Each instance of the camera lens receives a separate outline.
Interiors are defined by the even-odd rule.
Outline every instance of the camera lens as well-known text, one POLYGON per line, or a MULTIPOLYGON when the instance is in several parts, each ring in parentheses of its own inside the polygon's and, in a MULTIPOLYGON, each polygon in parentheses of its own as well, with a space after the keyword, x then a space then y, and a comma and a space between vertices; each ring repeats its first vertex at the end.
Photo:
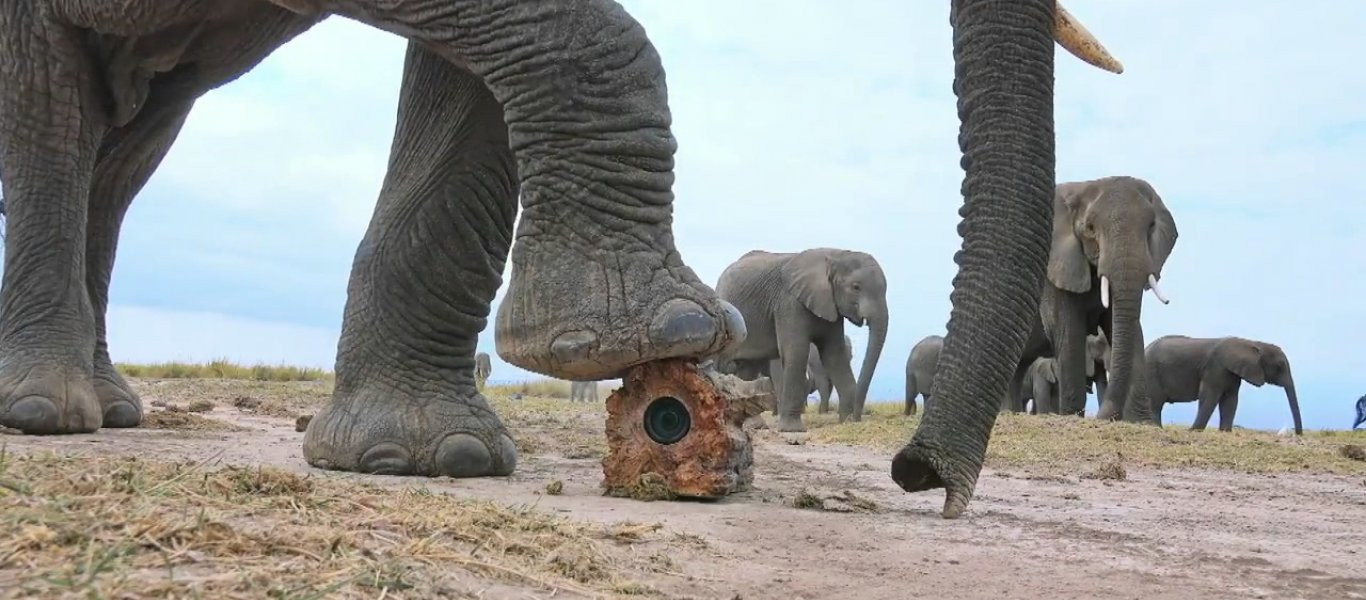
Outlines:
POLYGON ((656 399, 647 406, 644 415, 644 424, 645 430, 650 439, 662 445, 670 445, 680 441, 689 433, 691 426, 691 417, 685 405, 675 397, 665 396, 656 399))

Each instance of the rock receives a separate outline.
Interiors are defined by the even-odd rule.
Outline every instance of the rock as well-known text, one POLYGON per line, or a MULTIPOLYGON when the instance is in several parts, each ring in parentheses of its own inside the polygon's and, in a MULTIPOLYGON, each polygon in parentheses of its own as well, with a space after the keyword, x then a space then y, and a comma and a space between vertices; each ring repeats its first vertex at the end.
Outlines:
POLYGON ((716 498, 748 488, 752 481, 752 447, 749 433, 741 426, 750 418, 775 407, 776 402, 769 379, 746 381, 699 366, 688 359, 671 359, 642 364, 627 372, 621 385, 606 400, 608 455, 603 459, 604 489, 611 495, 665 500, 669 496, 716 498), (645 421, 647 410, 654 402, 670 402, 670 397, 683 405, 690 422, 680 439, 671 443, 660 443, 648 433, 645 421))

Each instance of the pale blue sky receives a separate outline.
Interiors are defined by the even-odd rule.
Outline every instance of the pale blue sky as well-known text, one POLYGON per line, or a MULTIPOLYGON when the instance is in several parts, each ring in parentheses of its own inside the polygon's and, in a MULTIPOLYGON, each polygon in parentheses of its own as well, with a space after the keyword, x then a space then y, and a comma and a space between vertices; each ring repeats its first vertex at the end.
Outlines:
MULTIPOLYGON (((1074 0, 1069 7, 1126 64, 1123 76, 1100 72, 1059 51, 1056 89, 1059 180, 1122 174, 1141 176, 1153 184, 1176 216, 1181 236, 1162 279, 1172 305, 1145 302, 1144 326, 1149 340, 1163 334, 1240 335, 1282 344, 1296 368, 1307 428, 1350 427, 1353 401, 1366 391, 1362 304, 1366 182, 1355 172, 1366 152, 1366 74, 1355 61, 1363 52, 1366 6, 1334 0, 1244 2, 1235 10, 1216 2, 1074 0)), ((797 1, 634 0, 623 3, 642 22, 664 58, 678 142, 675 228, 682 255, 709 284, 731 260, 754 248, 786 252, 820 245, 856 249, 878 256, 888 276, 893 328, 871 394, 874 399, 900 399, 905 356, 920 337, 941 332, 947 319, 960 196, 948 4, 941 0, 829 2, 797 1)), ((350 262, 368 219, 386 166, 404 47, 398 38, 335 17, 277 52, 253 73, 201 99, 172 153, 129 213, 112 292, 111 347, 118 361, 231 358, 332 366, 350 262)), ((1244 387, 1239 424, 1276 430, 1291 421, 1280 389, 1244 387)), ((1190 423, 1193 406, 1168 408, 1170 422, 1190 423)), ((494 379, 528 376, 495 359, 494 379)), ((866 331, 850 327, 859 360, 866 331)), ((491 351, 491 327, 481 338, 491 351)))

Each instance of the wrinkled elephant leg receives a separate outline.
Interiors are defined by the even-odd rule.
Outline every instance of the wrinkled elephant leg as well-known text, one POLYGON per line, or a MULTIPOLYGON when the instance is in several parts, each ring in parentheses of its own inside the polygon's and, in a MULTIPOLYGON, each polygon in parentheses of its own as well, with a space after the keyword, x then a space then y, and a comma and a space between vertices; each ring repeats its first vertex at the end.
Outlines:
POLYGON ((1232 430, 1237 409, 1240 385, 1235 385, 1223 394, 1218 403, 1219 421, 1219 431, 1231 432, 1232 430))
POLYGON ((86 287, 85 261, 88 201, 98 145, 106 126, 102 111, 83 90, 99 89, 86 54, 73 50, 80 43, 52 23, 42 22, 41 11, 4 9, 0 24, 0 161, 7 217, 3 284, 0 288, 0 424, 32 435, 93 432, 102 426, 102 410, 93 386, 92 358, 95 352, 94 314, 86 287), (14 68, 25 70, 21 78, 14 68))
POLYGON ((1150 397, 1150 423, 1159 427, 1163 426, 1162 416, 1167 400, 1164 396, 1154 395, 1150 397))
POLYGON ((1197 414, 1191 428, 1193 430, 1204 430, 1225 391, 1223 387, 1203 380, 1198 389, 1198 403, 1197 414))
POLYGON ((862 420, 863 408, 857 393, 857 382, 852 371, 850 351, 838 336, 831 340, 817 345, 820 359, 839 399, 837 409, 839 422, 844 422, 847 418, 857 422, 862 420))
POLYGON ((500 283, 516 210, 517 176, 500 105, 479 78, 410 41, 407 51, 390 164, 371 222, 354 258, 337 357, 335 390, 331 402, 314 417, 305 434, 303 453, 314 467, 379 474, 472 477, 510 474, 516 466, 517 451, 503 424, 476 388, 474 374, 477 341, 500 283))
POLYGON ((1021 391, 1026 384, 1027 374, 1029 367, 1029 363, 1020 363, 1017 367, 1009 382, 1006 395, 1003 397, 999 412, 1009 412, 1020 413, 1024 411, 1024 404, 1021 397, 1021 391))
POLYGON ((108 131, 99 150, 89 197, 86 256, 86 284, 93 311, 96 340, 93 362, 94 390, 102 408, 103 427, 120 428, 136 427, 141 421, 143 411, 139 397, 114 367, 108 348, 106 321, 108 294, 121 224, 128 208, 173 144, 193 105, 193 100, 159 97, 152 93, 147 103, 127 125, 108 131))
POLYGON ((772 363, 771 379, 774 383, 776 398, 777 432, 800 432, 807 431, 801 419, 806 407, 804 388, 807 367, 804 353, 809 351, 809 341, 798 333, 786 333, 780 329, 776 337, 781 358, 772 363))
POLYGON ((1054 323, 1050 336, 1055 353, 1058 387, 1056 402, 1057 412, 1064 415, 1084 416, 1086 400, 1086 381, 1085 366, 1087 357, 1085 316, 1081 307, 1085 297, 1081 295, 1051 290, 1047 292, 1053 301, 1054 323))

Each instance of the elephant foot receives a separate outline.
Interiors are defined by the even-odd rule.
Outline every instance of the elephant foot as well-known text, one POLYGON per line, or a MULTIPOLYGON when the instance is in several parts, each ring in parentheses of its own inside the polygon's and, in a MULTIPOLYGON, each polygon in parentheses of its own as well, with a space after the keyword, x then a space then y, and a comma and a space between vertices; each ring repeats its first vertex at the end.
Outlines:
POLYGON ((419 387, 398 387, 368 384, 350 392, 337 392, 329 404, 311 419, 304 434, 303 455, 310 465, 323 469, 387 475, 447 476, 456 478, 510 475, 515 470, 517 453, 514 443, 498 417, 477 392, 452 390, 443 393, 419 387))
POLYGON ((102 426, 103 412, 91 375, 81 368, 39 363, 26 363, 21 359, 11 359, 0 373, 0 426, 17 429, 26 434, 37 435, 69 434, 94 432, 102 426))
POLYGON ((714 356, 735 348, 745 337, 745 325, 739 311, 721 299, 683 263, 673 248, 667 224, 642 233, 628 228, 630 235, 609 229, 550 236, 530 218, 519 226, 520 233, 512 254, 512 275, 504 301, 500 303, 495 330, 497 351, 504 360, 523 369, 567 380, 598 380, 619 378, 631 366, 660 359, 714 356), (581 240, 597 238, 589 245, 581 240))
POLYGON ((784 433, 789 433, 806 432, 807 430, 799 414, 797 415, 779 415, 775 429, 779 432, 784 433))
POLYGON ((972 497, 978 472, 968 466, 960 465, 950 459, 951 453, 913 440, 893 457, 891 468, 892 479, 905 491, 914 492, 942 488, 946 490, 946 499, 941 513, 944 519, 955 519, 962 515, 972 497))
POLYGON ((96 359, 93 383, 94 393, 100 404, 103 417, 103 428, 128 428, 137 427, 141 422, 143 415, 143 408, 140 398, 123 377, 109 362, 96 359))

